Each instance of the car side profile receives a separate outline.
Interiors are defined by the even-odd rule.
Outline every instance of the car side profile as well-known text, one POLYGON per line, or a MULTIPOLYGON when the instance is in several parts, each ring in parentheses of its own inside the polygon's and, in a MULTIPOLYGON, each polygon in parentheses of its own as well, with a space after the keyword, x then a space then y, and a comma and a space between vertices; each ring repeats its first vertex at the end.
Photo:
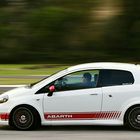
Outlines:
POLYGON ((9 125, 17 129, 24 130, 34 129, 42 125, 125 125, 131 128, 135 129, 140 130, 140 65, 121 63, 105 63, 89 63, 73 66, 59 72, 36 83, 32 84, 28 86, 17 88, 4 93, 0 95, 0 125, 9 125))

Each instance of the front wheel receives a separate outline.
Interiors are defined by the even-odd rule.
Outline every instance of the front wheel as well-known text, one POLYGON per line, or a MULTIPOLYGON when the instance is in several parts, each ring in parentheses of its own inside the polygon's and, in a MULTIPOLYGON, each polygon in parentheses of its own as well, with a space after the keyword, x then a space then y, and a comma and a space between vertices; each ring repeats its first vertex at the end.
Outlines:
POLYGON ((132 108, 128 113, 127 118, 127 123, 129 127, 135 129, 140 130, 140 107, 136 107, 132 108))
POLYGON ((37 117, 35 114, 36 113, 32 111, 34 110, 31 111, 31 109, 26 107, 18 107, 18 108, 14 110, 11 117, 12 125, 17 129, 22 130, 26 130, 33 129, 35 128, 37 124, 36 125, 37 119, 36 121, 37 117))

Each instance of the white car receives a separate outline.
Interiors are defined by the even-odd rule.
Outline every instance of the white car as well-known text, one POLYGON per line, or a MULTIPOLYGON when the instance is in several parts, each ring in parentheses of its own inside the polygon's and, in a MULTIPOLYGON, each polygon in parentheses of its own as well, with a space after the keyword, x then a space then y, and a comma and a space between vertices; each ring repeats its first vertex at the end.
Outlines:
POLYGON ((132 128, 136 129, 140 129, 140 65, 117 63, 89 63, 70 67, 55 74, 43 80, 29 86, 14 89, 10 91, 3 93, 0 97, 0 125, 8 125, 12 126, 17 129, 24 130, 33 129, 41 125, 127 125, 132 128))

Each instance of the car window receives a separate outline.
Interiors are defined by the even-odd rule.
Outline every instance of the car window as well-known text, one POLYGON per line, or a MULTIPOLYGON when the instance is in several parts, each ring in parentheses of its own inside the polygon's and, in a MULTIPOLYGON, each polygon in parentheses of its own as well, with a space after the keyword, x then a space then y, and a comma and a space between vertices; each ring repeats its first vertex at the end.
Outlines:
POLYGON ((118 70, 101 70, 100 75, 100 86, 108 86, 121 85, 132 84, 134 83, 134 79, 132 73, 128 71, 118 70))
POLYGON ((56 88, 56 91, 60 91, 73 90, 82 89, 91 88, 95 88, 97 85, 98 78, 99 74, 99 70, 89 70, 87 71, 81 71, 72 73, 65 76, 56 80, 55 82, 54 80, 54 84, 56 88))

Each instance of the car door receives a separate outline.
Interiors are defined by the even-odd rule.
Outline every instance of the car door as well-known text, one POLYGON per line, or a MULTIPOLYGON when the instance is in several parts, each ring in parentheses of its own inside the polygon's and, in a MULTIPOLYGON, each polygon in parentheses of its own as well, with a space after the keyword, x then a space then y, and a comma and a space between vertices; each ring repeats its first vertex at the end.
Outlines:
POLYGON ((106 119, 117 119, 119 118, 121 114, 122 108, 124 108, 126 102, 135 96, 134 93, 134 86, 133 88, 134 79, 132 73, 128 71, 120 70, 102 70, 100 73, 100 83, 102 83, 103 98, 102 111, 103 112, 107 112, 106 119))
POLYGON ((73 120, 81 120, 96 119, 96 113, 101 111, 102 97, 102 89, 97 87, 97 83, 99 74, 99 70, 89 70, 87 71, 80 71, 69 74, 60 78, 56 80, 52 83, 51 84, 55 86, 56 90, 53 94, 52 96, 48 96, 48 93, 44 94, 44 100, 43 104, 44 108, 44 114, 46 121, 49 120, 59 120, 64 121, 73 120), (91 83, 87 84, 83 83, 85 81, 84 77, 84 73, 89 78, 91 83))

